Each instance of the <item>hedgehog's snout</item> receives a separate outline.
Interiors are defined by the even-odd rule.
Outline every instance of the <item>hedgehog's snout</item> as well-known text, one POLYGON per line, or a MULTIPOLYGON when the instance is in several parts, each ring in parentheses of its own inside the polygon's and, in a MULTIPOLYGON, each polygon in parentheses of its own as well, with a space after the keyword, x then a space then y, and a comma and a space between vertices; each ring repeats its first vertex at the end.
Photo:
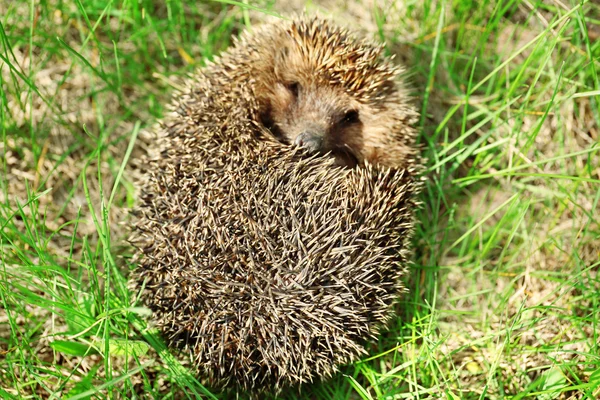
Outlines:
POLYGON ((294 142, 296 146, 302 147, 314 153, 322 151, 323 147, 323 135, 317 133, 312 130, 305 130, 297 136, 294 142))

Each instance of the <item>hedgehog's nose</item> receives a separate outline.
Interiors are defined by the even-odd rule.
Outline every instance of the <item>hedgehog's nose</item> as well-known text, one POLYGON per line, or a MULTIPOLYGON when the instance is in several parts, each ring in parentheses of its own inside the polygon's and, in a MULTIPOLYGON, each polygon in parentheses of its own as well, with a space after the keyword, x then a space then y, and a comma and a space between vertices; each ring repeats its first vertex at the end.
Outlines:
POLYGON ((305 131, 296 137, 294 144, 301 147, 305 148, 311 152, 319 152, 322 148, 323 140, 322 136, 309 131, 305 131))

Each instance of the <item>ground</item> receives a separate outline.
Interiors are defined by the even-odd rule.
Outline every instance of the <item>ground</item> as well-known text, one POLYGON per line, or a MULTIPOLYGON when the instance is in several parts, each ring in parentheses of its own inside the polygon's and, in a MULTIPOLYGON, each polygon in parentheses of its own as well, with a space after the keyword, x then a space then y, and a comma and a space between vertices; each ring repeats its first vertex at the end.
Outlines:
MULTIPOLYGON (((386 50, 407 66, 406 76, 414 90, 414 104, 421 110, 420 143, 428 160, 414 244, 416 252, 406 295, 397 306, 397 316, 361 361, 343 368, 333 379, 305 386, 300 393, 284 393, 283 398, 556 399, 596 399, 600 397, 600 276, 600 6, 597 1, 554 0, 330 1, 305 5, 310 13, 318 12, 386 43, 386 50)), ((305 7, 301 2, 269 3, 154 1, 0 1, 0 381, 0 398, 220 398, 203 387, 161 344, 158 333, 146 325, 146 310, 131 305, 127 282, 131 252, 122 235, 136 197, 134 183, 150 128, 166 113, 170 95, 184 77, 223 50, 244 27, 305 7)))

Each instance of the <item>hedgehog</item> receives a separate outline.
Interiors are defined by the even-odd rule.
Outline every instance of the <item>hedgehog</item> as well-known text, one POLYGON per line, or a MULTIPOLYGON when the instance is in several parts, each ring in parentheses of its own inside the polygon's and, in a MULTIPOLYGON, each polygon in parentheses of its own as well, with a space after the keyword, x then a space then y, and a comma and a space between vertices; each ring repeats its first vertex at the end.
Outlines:
POLYGON ((185 82, 187 86, 175 96, 172 113, 161 123, 152 155, 146 160, 131 241, 137 250, 131 282, 143 303, 153 311, 152 320, 173 350, 188 356, 195 371, 211 388, 259 394, 326 378, 367 353, 365 347, 393 315, 393 306, 405 290, 402 282, 411 258, 411 238, 420 183, 421 162, 415 144, 417 115, 398 76, 401 70, 383 55, 383 48, 323 19, 304 17, 265 25, 236 39, 232 47, 185 82))

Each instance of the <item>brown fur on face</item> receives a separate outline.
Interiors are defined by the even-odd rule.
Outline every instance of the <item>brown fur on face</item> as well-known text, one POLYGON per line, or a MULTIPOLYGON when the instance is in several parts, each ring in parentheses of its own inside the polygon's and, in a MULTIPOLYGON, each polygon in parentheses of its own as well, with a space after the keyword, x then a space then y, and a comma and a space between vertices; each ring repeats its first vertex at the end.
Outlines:
POLYGON ((339 165, 354 166, 362 160, 363 141, 362 137, 363 125, 360 119, 362 106, 338 88, 320 84, 309 79, 302 79, 302 74, 297 74, 295 81, 292 74, 288 74, 289 78, 284 78, 274 84, 269 97, 269 109, 266 124, 282 142, 290 144, 301 145, 298 141, 300 134, 316 136, 320 141, 318 147, 310 150, 331 154, 339 165))

